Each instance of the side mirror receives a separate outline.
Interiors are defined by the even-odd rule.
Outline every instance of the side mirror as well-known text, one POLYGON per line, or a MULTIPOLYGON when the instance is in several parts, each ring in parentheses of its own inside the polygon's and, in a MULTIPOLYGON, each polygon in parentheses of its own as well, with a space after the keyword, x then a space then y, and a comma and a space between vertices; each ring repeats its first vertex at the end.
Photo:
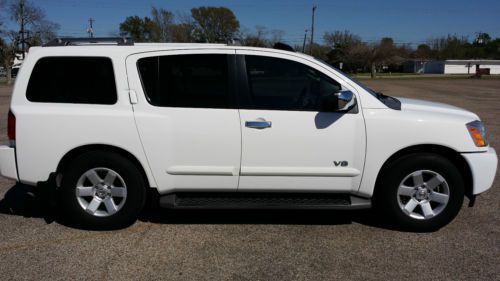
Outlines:
POLYGON ((348 90, 337 92, 323 97, 322 108, 325 111, 331 112, 342 111, 347 111, 356 105, 354 93, 348 90))

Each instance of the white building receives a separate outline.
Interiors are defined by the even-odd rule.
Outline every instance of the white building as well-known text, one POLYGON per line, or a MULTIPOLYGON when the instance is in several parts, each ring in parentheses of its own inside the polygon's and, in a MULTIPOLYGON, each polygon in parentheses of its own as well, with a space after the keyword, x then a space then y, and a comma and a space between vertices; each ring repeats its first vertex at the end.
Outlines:
POLYGON ((476 68, 485 69, 489 69, 489 74, 500 74, 500 60, 447 60, 443 61, 431 61, 425 62, 423 73, 453 74, 468 74, 472 75, 476 73, 476 68))

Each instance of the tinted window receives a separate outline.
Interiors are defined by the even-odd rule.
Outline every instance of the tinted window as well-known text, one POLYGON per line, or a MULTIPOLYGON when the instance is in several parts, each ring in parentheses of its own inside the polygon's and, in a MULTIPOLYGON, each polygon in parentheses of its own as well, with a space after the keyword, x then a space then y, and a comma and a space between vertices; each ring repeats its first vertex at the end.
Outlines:
POLYGON ((341 90, 341 85, 332 79, 320 72, 303 64, 288 60, 276 58, 257 56, 245 56, 249 87, 250 89, 251 108, 256 109, 294 110, 315 111, 321 110, 322 98, 326 96, 331 95, 341 90))
POLYGON ((27 90, 27 99, 33 102, 100 104, 114 104, 117 100, 116 88, 112 62, 109 58, 97 57, 47 57, 39 60, 36 64, 31 75, 27 90))
POLYGON ((143 86, 149 101, 152 105, 171 107, 224 108, 230 108, 231 106, 228 83, 228 64, 226 55, 204 55, 178 55, 154 57, 143 58, 138 61, 138 66, 143 86))

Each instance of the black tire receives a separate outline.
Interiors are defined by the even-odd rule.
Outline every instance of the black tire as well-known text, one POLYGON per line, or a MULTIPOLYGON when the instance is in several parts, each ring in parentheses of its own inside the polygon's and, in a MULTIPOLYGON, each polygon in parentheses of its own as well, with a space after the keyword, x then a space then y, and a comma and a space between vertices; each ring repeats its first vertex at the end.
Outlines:
MULTIPOLYGON (((136 221, 145 204, 146 196, 146 186, 143 176, 138 167, 125 157, 119 154, 113 152, 99 151, 91 151, 82 154, 75 158, 68 166, 63 175, 60 195, 61 205, 64 210, 65 217, 70 220, 68 222, 78 227, 93 229, 116 229, 126 227, 130 225, 136 221), (96 168, 105 168, 113 171, 119 175, 119 180, 124 182, 126 186, 126 196, 119 200, 124 200, 122 206, 114 213, 107 216, 98 216, 91 214, 84 209, 76 195, 77 184, 80 179, 86 172, 96 168)), ((96 195, 89 198, 90 202, 96 195)))
MULTIPOLYGON (((387 222, 394 223, 405 230, 422 232, 427 231, 434 231, 444 226, 453 220, 460 210, 464 199, 464 186, 463 179, 457 167, 450 161, 446 158, 440 155, 431 153, 416 153, 404 156, 388 164, 377 182, 374 200, 374 205, 383 215, 387 222), (444 206, 442 210, 434 216, 426 219, 418 219, 411 216, 403 211, 399 201, 401 197, 398 194, 398 189, 401 183, 408 175, 420 170, 432 171, 438 173, 446 181, 449 192, 448 202, 444 206)), ((422 213, 424 209, 420 209, 422 213)))

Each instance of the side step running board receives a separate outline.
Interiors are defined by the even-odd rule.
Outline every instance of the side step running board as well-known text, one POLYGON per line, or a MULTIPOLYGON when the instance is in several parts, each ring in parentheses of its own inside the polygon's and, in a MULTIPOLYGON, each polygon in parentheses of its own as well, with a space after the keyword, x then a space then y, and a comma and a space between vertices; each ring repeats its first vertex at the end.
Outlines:
POLYGON ((364 209, 371 207, 371 200, 347 194, 323 193, 312 193, 308 194, 298 193, 250 193, 235 192, 231 193, 175 193, 164 195, 160 197, 160 206, 164 208, 179 209, 320 209, 341 210, 364 209))

